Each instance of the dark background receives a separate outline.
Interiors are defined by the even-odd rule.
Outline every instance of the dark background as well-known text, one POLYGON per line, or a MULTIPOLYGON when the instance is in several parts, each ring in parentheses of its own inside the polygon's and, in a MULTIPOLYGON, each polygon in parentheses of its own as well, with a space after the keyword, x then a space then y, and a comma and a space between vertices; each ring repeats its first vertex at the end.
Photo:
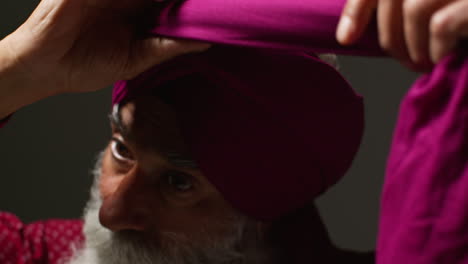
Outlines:
MULTIPOLYGON (((88 195, 88 191, 92 178, 89 173, 93 166, 95 157, 106 144, 110 134, 108 126, 107 114, 110 108, 110 88, 94 93, 56 96, 29 106, 16 113, 10 123, 0 131, 0 210, 13 212, 26 222, 50 218, 75 218, 80 216, 88 195)), ((395 62, 388 59, 340 57, 341 70, 359 92, 365 97, 366 109, 366 132, 362 146, 352 168, 346 177, 319 200, 319 206, 332 235, 337 244, 344 247, 364 250, 374 248, 377 226, 379 200, 386 159, 400 99, 416 76, 401 67, 395 62)), ((0 39, 10 33, 27 18, 39 1, 27 0, 8 0, 2 2, 0 10, 0 39)))

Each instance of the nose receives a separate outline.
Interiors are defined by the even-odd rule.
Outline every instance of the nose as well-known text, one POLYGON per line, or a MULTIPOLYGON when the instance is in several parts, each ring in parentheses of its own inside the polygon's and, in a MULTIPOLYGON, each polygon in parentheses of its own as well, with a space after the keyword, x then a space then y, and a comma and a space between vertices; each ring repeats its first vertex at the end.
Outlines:
POLYGON ((126 174, 121 176, 110 184, 116 184, 110 189, 114 190, 102 197, 103 202, 99 212, 99 219, 101 224, 105 227, 113 231, 120 231, 127 230, 142 231, 148 228, 149 223, 153 217, 152 203, 155 195, 148 190, 148 183, 146 182, 144 173, 137 166, 126 174))

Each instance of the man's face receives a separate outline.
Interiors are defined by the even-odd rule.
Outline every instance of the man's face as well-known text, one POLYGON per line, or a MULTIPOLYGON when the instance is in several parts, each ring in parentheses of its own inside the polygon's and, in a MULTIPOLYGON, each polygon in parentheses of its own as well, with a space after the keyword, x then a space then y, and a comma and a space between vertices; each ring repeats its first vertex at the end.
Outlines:
POLYGON ((186 148, 179 130, 176 116, 170 107, 149 97, 140 97, 122 107, 119 116, 112 117, 112 139, 104 154, 102 165, 102 172, 99 187, 103 203, 99 215, 100 221, 102 225, 113 231, 131 230, 144 231, 157 238, 160 232, 181 233, 192 238, 201 240, 210 235, 218 235, 223 233, 226 226, 222 221, 229 221, 234 212, 213 185, 209 183, 197 167, 186 148))
POLYGON ((88 206, 85 221, 86 248, 78 254, 73 263, 203 263, 230 261, 239 257, 235 249, 238 245, 246 220, 230 206, 216 189, 203 175, 191 157, 184 144, 174 111, 167 105, 150 97, 138 97, 125 105, 111 115, 112 131, 112 139, 104 151, 99 162, 101 166, 96 169, 95 193, 88 206))

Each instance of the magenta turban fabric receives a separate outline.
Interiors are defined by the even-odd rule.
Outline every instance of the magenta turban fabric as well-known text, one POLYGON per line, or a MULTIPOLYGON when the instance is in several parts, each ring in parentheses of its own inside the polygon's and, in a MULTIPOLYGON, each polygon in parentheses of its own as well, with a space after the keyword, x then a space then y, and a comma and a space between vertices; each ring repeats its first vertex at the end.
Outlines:
POLYGON ((378 264, 407 263, 442 264, 468 264, 468 66, 467 51, 465 50, 446 58, 436 66, 432 73, 425 75, 416 82, 403 100, 388 162, 385 184, 382 198, 379 240, 378 247, 378 264))
POLYGON ((344 4, 345 0, 243 0, 184 0, 181 5, 181 1, 169 1, 168 5, 157 17, 156 26, 153 30, 154 34, 192 39, 239 46, 304 52, 305 51, 319 53, 334 53, 358 55, 384 55, 378 44, 376 25, 372 24, 364 36, 354 45, 345 47, 338 44, 335 38, 335 32, 339 17, 344 4))

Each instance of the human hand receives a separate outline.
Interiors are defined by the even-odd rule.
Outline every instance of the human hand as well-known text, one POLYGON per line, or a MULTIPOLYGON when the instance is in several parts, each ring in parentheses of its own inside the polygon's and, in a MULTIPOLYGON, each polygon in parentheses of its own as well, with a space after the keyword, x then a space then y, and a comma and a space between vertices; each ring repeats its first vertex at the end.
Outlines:
POLYGON ((468 36, 468 0, 348 0, 342 14, 337 30, 337 40, 344 45, 352 44, 364 33, 376 10, 380 44, 382 48, 405 65, 414 70, 424 71, 429 70, 446 55, 456 48, 460 40, 468 36))
POLYGON ((176 40, 145 35, 142 29, 148 28, 147 21, 152 18, 151 10, 154 6, 154 1, 150 0, 42 0, 34 12, 23 25, 0 42, 2 49, 3 57, 8 57, 16 69, 14 74, 22 76, 22 82, 36 89, 44 89, 44 94, 49 95, 68 92, 79 92, 94 91, 107 86, 118 80, 132 78, 154 65, 181 54, 205 50, 209 45, 190 41, 176 40))

